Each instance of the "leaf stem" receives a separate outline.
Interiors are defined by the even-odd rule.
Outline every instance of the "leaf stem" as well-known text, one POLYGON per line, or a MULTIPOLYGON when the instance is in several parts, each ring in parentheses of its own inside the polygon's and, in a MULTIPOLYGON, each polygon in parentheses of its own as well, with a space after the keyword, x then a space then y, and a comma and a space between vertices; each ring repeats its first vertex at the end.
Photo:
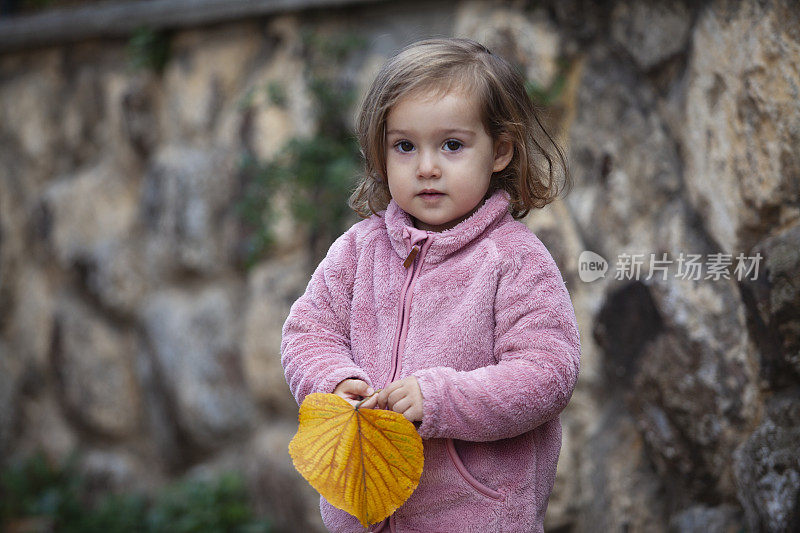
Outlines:
POLYGON ((371 395, 364 398, 355 405, 355 409, 357 410, 364 402, 380 392, 383 389, 378 389, 380 390, 373 391, 375 392, 371 395))

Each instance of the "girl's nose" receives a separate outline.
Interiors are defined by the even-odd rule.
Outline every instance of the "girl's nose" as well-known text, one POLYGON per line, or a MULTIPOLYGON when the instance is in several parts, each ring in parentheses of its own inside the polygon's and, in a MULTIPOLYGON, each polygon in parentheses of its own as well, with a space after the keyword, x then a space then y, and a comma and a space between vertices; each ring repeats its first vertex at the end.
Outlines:
POLYGON ((417 176, 421 178, 428 178, 441 177, 441 171, 436 156, 429 151, 421 151, 418 160, 417 176))

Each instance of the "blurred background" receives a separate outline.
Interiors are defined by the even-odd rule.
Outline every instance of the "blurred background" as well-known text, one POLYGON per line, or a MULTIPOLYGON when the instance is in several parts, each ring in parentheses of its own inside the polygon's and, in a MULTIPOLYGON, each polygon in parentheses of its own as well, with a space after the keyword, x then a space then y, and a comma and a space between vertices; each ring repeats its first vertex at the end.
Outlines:
POLYGON ((582 340, 582 368, 577 388, 563 417, 564 441, 546 523, 547 531, 799 531, 800 520, 800 8, 795 1, 590 1, 149 0, 112 1, 1 0, 0 8, 0 521, 6 531, 322 531, 316 492, 294 471, 286 447, 297 426, 297 409, 283 378, 279 350, 281 325, 331 241, 357 219, 345 205, 361 161, 351 132, 359 99, 385 58, 404 45, 426 37, 473 37, 516 64, 527 77, 529 93, 544 110, 546 123, 565 147, 575 185, 567 196, 525 219, 558 262, 576 309, 582 340), (587 282, 578 265, 585 250, 608 262, 606 275, 587 282), (702 275, 681 277, 681 254, 700 257, 702 275), (644 256, 641 273, 625 273, 624 254, 644 256), (735 267, 740 256, 760 258, 746 276, 735 267), (651 258, 675 261, 664 271, 651 258))

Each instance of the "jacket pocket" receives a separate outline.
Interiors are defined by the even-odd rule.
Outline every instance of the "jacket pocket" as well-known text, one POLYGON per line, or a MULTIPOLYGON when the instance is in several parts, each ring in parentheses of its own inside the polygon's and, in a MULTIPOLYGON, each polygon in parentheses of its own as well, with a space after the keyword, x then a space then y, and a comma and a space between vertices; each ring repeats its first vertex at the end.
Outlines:
POLYGON ((446 441, 447 452, 455 467, 464 480, 478 492, 483 495, 490 498, 501 501, 505 499, 505 495, 501 492, 485 485, 479 481, 467 470, 456 449, 452 438, 448 438, 446 441))

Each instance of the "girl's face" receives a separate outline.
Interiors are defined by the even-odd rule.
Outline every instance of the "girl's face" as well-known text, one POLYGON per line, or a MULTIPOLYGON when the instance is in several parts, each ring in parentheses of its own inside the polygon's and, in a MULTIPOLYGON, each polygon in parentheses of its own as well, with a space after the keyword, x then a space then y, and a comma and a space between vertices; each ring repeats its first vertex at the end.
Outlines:
POLYGON ((402 98, 391 108, 386 121, 386 163, 389 189, 392 197, 401 208, 412 216, 416 228, 437 232, 450 229, 473 214, 480 206, 489 186, 492 174, 505 168, 513 156, 513 147, 510 141, 502 139, 494 141, 484 128, 476 98, 459 92, 450 92, 441 97, 433 94, 415 94, 402 98))

